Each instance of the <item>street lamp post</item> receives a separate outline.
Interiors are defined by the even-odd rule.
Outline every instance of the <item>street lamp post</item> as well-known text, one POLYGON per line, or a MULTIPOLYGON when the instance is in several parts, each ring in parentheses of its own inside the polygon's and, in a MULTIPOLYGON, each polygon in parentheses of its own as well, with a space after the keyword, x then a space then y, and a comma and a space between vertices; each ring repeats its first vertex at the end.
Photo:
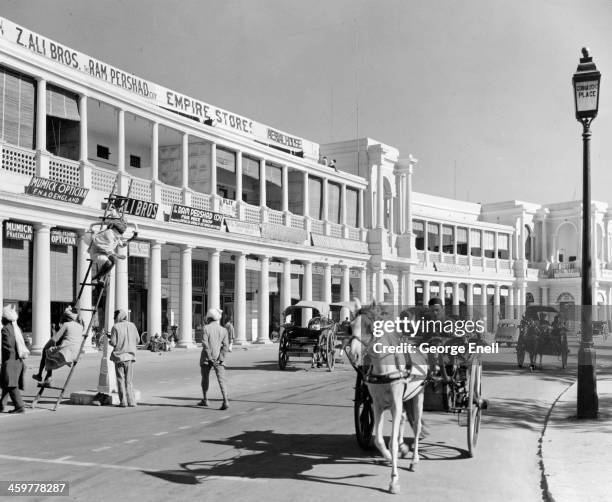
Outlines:
POLYGON ((598 399, 596 385, 596 359, 592 333, 592 283, 590 237, 591 229, 590 221, 591 211, 590 180, 590 140, 591 136, 590 125, 597 114, 599 101, 599 90, 601 75, 594 64, 587 48, 583 48, 580 62, 572 80, 574 91, 576 118, 583 126, 583 191, 582 214, 583 218, 582 241, 582 278, 581 282, 582 302, 582 335, 578 359, 577 417, 585 419, 597 418, 598 412, 598 399))

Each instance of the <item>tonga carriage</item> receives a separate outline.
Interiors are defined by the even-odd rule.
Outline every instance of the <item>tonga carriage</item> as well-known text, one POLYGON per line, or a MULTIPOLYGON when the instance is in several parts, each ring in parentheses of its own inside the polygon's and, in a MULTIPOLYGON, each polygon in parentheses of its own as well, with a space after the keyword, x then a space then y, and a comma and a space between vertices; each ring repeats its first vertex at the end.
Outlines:
POLYGON ((542 368, 542 355, 558 356, 561 360, 562 368, 566 369, 569 351, 568 342, 568 331, 559 319, 559 311, 552 306, 529 305, 521 322, 519 337, 517 343, 517 364, 519 368, 524 366, 525 354, 529 355, 531 372, 535 369, 537 356, 540 355, 540 368, 542 368))
POLYGON ((286 308, 283 313, 284 321, 279 339, 278 365, 281 370, 285 369, 291 357, 310 358, 312 367, 326 365, 329 371, 333 371, 335 363, 335 356, 337 325, 330 316, 330 307, 328 303, 317 301, 301 301, 294 305, 286 308))
MULTIPOLYGON (((438 376, 428 376, 424 383, 426 397, 433 387, 429 384, 440 384, 444 386, 444 404, 442 410, 459 415, 463 413, 467 414, 467 437, 468 453, 470 457, 474 456, 479 434, 482 413, 487 407, 487 401, 482 398, 482 362, 479 354, 471 354, 470 353, 444 356, 443 362, 446 374, 444 381, 438 376)), ((373 449, 373 434, 374 416, 372 406, 372 400, 364 376, 363 368, 358 368, 355 388, 354 409, 354 420, 357 443, 364 449, 373 449)), ((466 344, 475 340, 462 337, 449 339, 446 343, 459 344, 466 344)), ((419 337, 415 337, 415 343, 419 343, 419 337)))

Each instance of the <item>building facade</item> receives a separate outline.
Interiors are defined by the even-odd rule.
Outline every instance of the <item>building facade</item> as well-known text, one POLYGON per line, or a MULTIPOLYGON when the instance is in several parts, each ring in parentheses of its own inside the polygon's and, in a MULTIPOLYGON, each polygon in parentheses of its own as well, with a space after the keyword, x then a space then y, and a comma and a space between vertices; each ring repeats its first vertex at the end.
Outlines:
MULTIPOLYGON (((124 202, 128 221, 138 224, 138 239, 130 243, 127 259, 118 261, 97 322, 109 326, 114 308, 125 308, 140 330, 156 334, 177 325, 179 346, 193 347, 208 307, 222 308, 234 321, 238 343, 267 342, 285 307, 300 300, 345 301, 356 297, 367 303, 373 299, 399 305, 426 303, 431 296, 441 296, 452 310, 487 319, 491 330, 499 317, 518 317, 527 300, 558 305, 579 303, 579 261, 580 203, 543 206, 515 201, 481 205, 413 192, 412 177, 418 175, 418 160, 370 138, 320 145, 144 80, 0 18, 0 217, 2 224, 1 300, 19 305, 24 332, 32 332, 34 351, 41 349, 65 305, 74 303, 88 267, 88 230, 100 217, 111 193, 124 202)), ((597 260, 594 298, 603 305, 611 305, 612 279, 607 273, 610 254, 608 205, 597 203, 593 212, 597 260)), ((87 322, 92 300, 90 288, 85 287, 78 303, 87 322)))

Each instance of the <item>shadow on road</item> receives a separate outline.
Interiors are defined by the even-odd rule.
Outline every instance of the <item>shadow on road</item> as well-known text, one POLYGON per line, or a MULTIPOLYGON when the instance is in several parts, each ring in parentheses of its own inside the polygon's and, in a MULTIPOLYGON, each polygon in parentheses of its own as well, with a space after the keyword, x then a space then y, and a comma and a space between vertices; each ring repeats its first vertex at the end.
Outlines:
MULTIPOLYGON (((213 458, 181 463, 179 469, 153 472, 144 471, 149 475, 174 483, 185 484, 196 484, 203 483, 208 479, 230 479, 235 477, 255 479, 289 479, 344 486, 364 488, 386 493, 382 488, 363 484, 366 479, 380 475, 383 471, 373 472, 372 466, 381 466, 386 468, 388 464, 374 451, 377 456, 373 457, 359 449, 353 434, 285 434, 268 430, 264 431, 250 431, 222 440, 203 440, 202 443, 235 448, 226 459, 213 458), (310 473, 309 471, 330 472, 330 468, 320 469, 326 466, 346 466, 351 465, 352 475, 322 476, 310 473)), ((422 443, 419 451, 422 460, 454 460, 466 458, 467 453, 462 450, 439 443, 422 443)))

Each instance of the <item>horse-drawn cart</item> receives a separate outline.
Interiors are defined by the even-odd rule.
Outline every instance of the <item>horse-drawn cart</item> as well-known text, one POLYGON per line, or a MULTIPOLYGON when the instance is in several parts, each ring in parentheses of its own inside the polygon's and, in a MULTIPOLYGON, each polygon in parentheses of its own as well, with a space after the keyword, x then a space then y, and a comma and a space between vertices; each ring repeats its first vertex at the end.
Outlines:
POLYGON ((281 370, 285 369, 291 357, 310 358, 312 367, 326 365, 329 371, 333 371, 335 363, 335 354, 337 325, 330 316, 330 305, 324 302, 314 301, 301 301, 295 305, 286 308, 283 313, 284 319, 279 340, 279 350, 278 363, 281 370))
POLYGON ((550 355, 560 358, 563 370, 566 368, 569 351, 567 335, 568 331, 559 319, 559 313, 554 307, 537 305, 529 305, 521 322, 519 338, 517 344, 517 367, 523 367, 526 353, 530 359, 530 371, 535 370, 537 356, 540 355, 540 370, 542 367, 542 355, 550 355))

